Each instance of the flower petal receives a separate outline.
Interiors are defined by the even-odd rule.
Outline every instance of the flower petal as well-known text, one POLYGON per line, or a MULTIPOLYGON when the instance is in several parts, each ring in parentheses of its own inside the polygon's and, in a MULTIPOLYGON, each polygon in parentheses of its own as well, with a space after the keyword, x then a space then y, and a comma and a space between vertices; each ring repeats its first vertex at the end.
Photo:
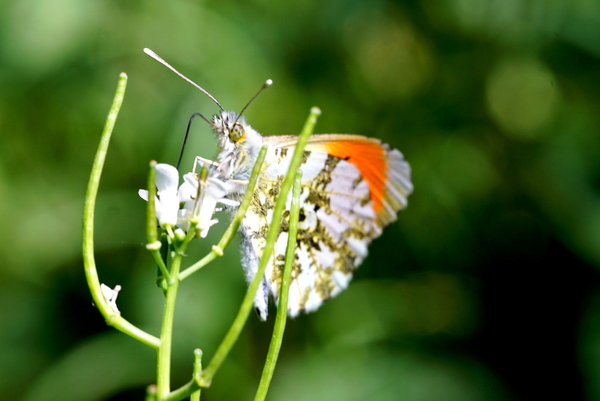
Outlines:
POLYGON ((146 190, 140 189, 138 192, 138 194, 143 200, 148 201, 148 191, 146 190))
POLYGON ((157 207, 157 217, 162 228, 166 224, 171 225, 175 225, 177 222, 177 218, 179 207, 179 199, 178 194, 176 190, 172 191, 161 191, 159 199, 160 208, 157 207))
POLYGON ((187 202, 195 199, 197 195, 198 191, 198 180, 197 175, 192 173, 188 173, 183 176, 184 181, 179 188, 179 198, 180 202, 187 202))
POLYGON ((208 233, 208 229, 218 221, 211 219, 213 214, 214 214, 217 201, 221 199, 227 194, 231 186, 227 183, 213 177, 209 177, 207 180, 207 184, 205 188, 203 199, 201 199, 202 203, 196 211, 195 219, 199 223, 195 226, 200 232, 201 237, 205 237, 208 233))
POLYGON ((114 289, 112 289, 106 285, 102 283, 101 286, 101 290, 104 297, 107 302, 111 308, 115 313, 120 314, 120 312, 116 304, 117 297, 120 290, 121 290, 121 286, 120 285, 116 285, 114 289))
POLYGON ((174 167, 170 165, 162 163, 156 164, 156 186, 158 189, 159 193, 165 191, 176 191, 179 183, 179 174, 178 170, 174 167))

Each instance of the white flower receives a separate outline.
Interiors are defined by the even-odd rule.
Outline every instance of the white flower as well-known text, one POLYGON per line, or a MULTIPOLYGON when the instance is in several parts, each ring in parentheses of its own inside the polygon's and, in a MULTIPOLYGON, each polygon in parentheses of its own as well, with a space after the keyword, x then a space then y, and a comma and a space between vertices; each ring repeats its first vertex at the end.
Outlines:
MULTIPOLYGON (((219 221, 211 218, 215 211, 217 202, 234 207, 240 203, 224 198, 230 192, 232 185, 212 177, 208 177, 202 191, 198 191, 199 183, 197 175, 193 173, 184 174, 184 181, 178 189, 179 175, 175 167, 165 164, 156 164, 156 185, 158 190, 156 200, 156 216, 161 227, 176 226, 186 231, 189 229, 192 221, 196 224, 196 229, 200 231, 200 236, 204 238, 207 234, 210 227, 219 221), (180 209, 180 203, 184 203, 184 207, 180 209)), ((148 200, 148 190, 139 190, 139 194, 144 200, 148 200)))
POLYGON ((186 220, 196 222, 196 227, 200 232, 202 238, 206 237, 209 228, 219 221, 211 217, 214 214, 217 202, 227 205, 237 205, 240 203, 223 198, 230 192, 231 185, 213 177, 208 177, 203 187, 203 191, 200 191, 201 198, 196 199, 199 193, 198 188, 199 182, 196 175, 192 173, 184 174, 184 182, 180 188, 180 193, 185 194, 186 199, 184 207, 186 220))
POLYGON ((112 310, 118 314, 120 314, 120 312, 118 308, 117 309, 116 301, 118 294, 121 289, 120 285, 115 286, 114 290, 104 284, 101 284, 101 290, 105 299, 111 308, 112 310))
MULTIPOLYGON (((176 168, 167 164, 156 164, 156 178, 157 196, 155 201, 156 209, 156 216, 161 227, 172 226, 177 225, 180 199, 178 193, 179 174, 176 168)), ((148 201, 148 191, 139 189, 138 193, 144 200, 148 201)))

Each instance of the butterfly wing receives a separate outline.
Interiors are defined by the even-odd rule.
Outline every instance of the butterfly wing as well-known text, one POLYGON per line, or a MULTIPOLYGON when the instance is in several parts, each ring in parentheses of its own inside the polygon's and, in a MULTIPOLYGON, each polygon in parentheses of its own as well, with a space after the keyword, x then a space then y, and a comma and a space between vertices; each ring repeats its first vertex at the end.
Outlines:
MULTIPOLYGON (((384 227, 396 219, 396 213, 405 206, 412 187, 409 166, 400 152, 375 139, 359 136, 339 134, 312 135, 305 149, 301 165, 302 179, 301 204, 296 249, 289 296, 288 313, 292 317, 303 311, 314 311, 325 300, 336 295, 347 287, 354 271, 367 255, 367 248, 371 241, 380 235, 384 227)), ((265 244, 269 226, 281 184, 290 164, 297 137, 265 137, 263 142, 269 146, 259 183, 248 211, 241 225, 243 260, 248 279, 254 278, 265 244)), ((262 320, 267 318, 268 292, 278 299, 288 235, 291 193, 288 198, 278 238, 266 269, 265 276, 255 299, 255 305, 262 320)))

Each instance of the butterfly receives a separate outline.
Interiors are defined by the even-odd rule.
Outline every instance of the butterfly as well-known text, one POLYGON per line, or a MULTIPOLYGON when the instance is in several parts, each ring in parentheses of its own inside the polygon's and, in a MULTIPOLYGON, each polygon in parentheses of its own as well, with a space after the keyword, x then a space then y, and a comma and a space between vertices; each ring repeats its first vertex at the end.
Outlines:
MULTIPOLYGON (((301 162, 302 175, 298 229, 288 302, 288 315, 293 318, 301 312, 310 312, 319 308, 324 301, 337 295, 348 286, 354 272, 367 256, 369 244, 382 234, 383 229, 397 219, 397 213, 407 205, 407 199, 413 190, 410 167, 401 152, 378 140, 364 136, 344 134, 316 134, 309 137, 301 162)), ((211 124, 217 136, 219 153, 209 175, 231 185, 227 198, 239 202, 244 196, 252 170, 262 146, 267 145, 267 152, 250 205, 240 225, 242 263, 247 281, 251 282, 257 272, 282 182, 287 173, 298 137, 294 136, 263 136, 250 126, 241 115, 253 98, 239 114, 227 111, 210 94, 181 74, 149 49, 144 51, 205 93, 221 108, 221 112, 213 116, 211 124)), ((291 196, 290 192, 276 242, 254 300, 254 305, 261 320, 266 320, 268 315, 269 294, 277 301, 279 296, 288 237, 291 196)), ((270 84, 268 80, 263 89, 270 84)))
MULTIPOLYGON (((367 248, 371 241, 381 235, 383 229, 397 218, 397 212, 406 206, 407 198, 413 189, 410 167, 401 153, 376 139, 356 135, 340 134, 317 134, 310 137, 305 148, 300 168, 302 173, 299 220, 295 255, 289 292, 288 315, 294 317, 300 313, 314 311, 327 299, 335 296, 348 286, 354 272, 367 255, 367 248)), ((248 283, 254 278, 264 249, 271 219, 282 181, 287 173, 298 137, 294 136, 262 136, 248 124, 244 118, 233 112, 223 111, 212 118, 220 151, 213 176, 226 182, 247 182, 261 147, 267 144, 267 153, 252 200, 240 227, 242 262, 248 283)), ((277 301, 279 295, 288 236, 290 193, 278 237, 254 301, 255 307, 262 321, 267 319, 269 293, 277 301)), ((239 201, 246 191, 243 184, 229 195, 239 201)))

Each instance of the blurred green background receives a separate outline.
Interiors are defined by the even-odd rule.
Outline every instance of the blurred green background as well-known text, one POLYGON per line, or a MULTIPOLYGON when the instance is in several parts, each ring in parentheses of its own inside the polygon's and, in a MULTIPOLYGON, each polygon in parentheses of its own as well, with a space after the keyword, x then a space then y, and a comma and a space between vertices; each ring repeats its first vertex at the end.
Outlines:
MULTIPOLYGON (((400 218, 371 247, 371 254, 347 290, 314 313, 290 321, 269 400, 525 400, 546 398, 600 400, 600 30, 600 3, 596 0, 541 0, 273 1, 21 0, 0 3, 0 219, 0 395, 6 400, 139 400, 154 377, 154 352, 106 326, 92 302, 84 279, 80 247, 82 205, 89 170, 120 71, 128 73, 129 85, 109 153, 98 200, 96 246, 101 282, 123 286, 118 305, 126 318, 153 333, 158 333, 163 296, 155 285, 156 268, 144 248, 144 203, 136 194, 145 184, 149 159, 175 164, 188 117, 196 111, 209 115, 219 110, 208 98, 141 52, 148 46, 214 95, 228 109, 239 111, 268 77, 275 82, 245 113, 251 125, 265 135, 298 134, 311 106, 323 109, 316 132, 362 134, 377 137, 400 149, 412 165, 415 191, 400 218)), ((180 386, 190 378, 193 347, 202 348, 208 361, 237 310, 246 286, 235 248, 181 286, 176 314, 173 383, 180 386)), ((257 386, 273 325, 261 322, 254 316, 203 400, 250 400, 257 386)), ((194 124, 185 164, 196 154, 212 159, 217 151, 210 127, 199 120, 194 124)), ((189 249, 190 263, 206 253, 224 229, 227 215, 220 215, 222 223, 189 249)))

